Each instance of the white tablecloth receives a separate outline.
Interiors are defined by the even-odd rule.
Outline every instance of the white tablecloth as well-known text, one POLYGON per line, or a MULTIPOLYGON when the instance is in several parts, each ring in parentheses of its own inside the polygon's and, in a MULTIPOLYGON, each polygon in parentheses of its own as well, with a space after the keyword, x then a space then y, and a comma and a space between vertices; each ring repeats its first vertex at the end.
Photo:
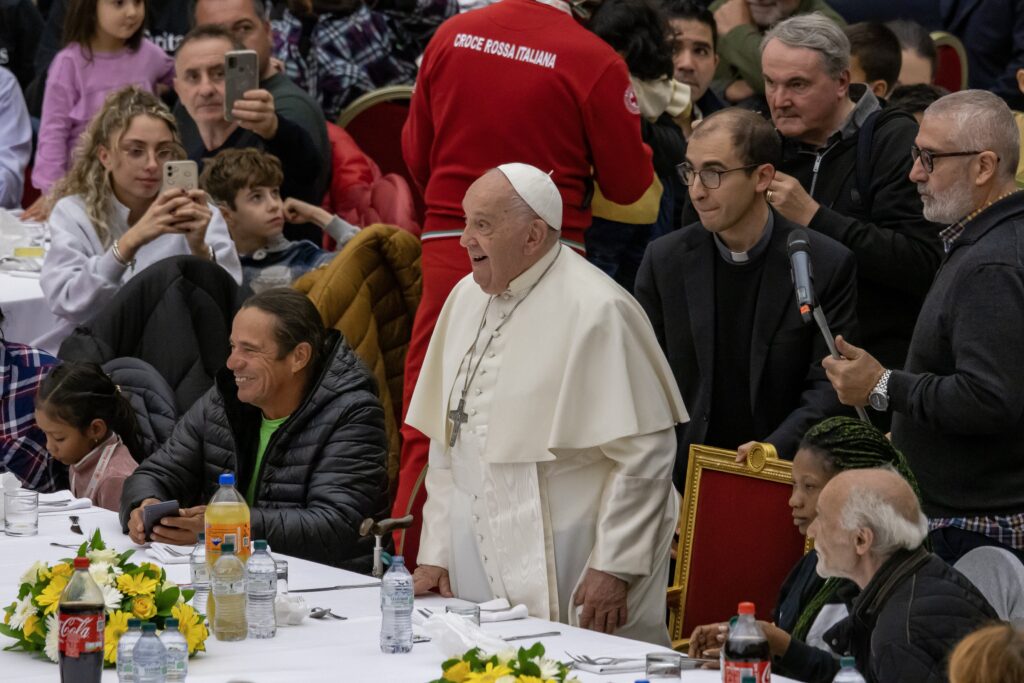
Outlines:
MULTIPOLYGON (((3 325, 4 338, 8 341, 31 345, 46 332, 53 328, 57 320, 46 304, 40 285, 38 274, 34 274, 22 276, 0 271, 0 306, 6 319, 3 325)), ((45 349, 55 355, 57 348, 45 349)))
MULTIPOLYGON (((259 683, 334 681, 349 683, 423 683, 440 677, 443 657, 431 643, 417 644, 410 654, 384 655, 379 650, 380 613, 378 588, 303 594, 309 606, 328 607, 349 620, 307 620, 300 626, 278 628, 275 639, 220 643, 212 635, 206 644, 207 652, 190 660, 188 680, 192 683, 222 683, 229 681, 259 683)), ((50 542, 80 543, 83 537, 71 533, 67 515, 48 515, 40 518, 40 535, 28 538, 11 538, 0 534, 0 605, 9 604, 16 596, 18 579, 34 560, 56 561, 74 554, 73 550, 50 546, 50 542)), ((565 651, 592 655, 640 657, 660 649, 647 644, 530 618, 484 625, 485 630, 501 636, 559 631, 562 635, 541 639, 550 656, 565 659, 565 651)), ((0 680, 22 683, 53 683, 58 677, 56 665, 22 652, 0 651, 0 680)), ((288 558, 290 589, 364 583, 367 577, 295 558, 288 558)), ((98 508, 75 511, 87 537, 98 527, 108 545, 117 549, 137 548, 144 557, 147 553, 121 533, 115 514, 98 508)), ((584 683, 630 683, 644 676, 640 673, 601 675, 575 672, 584 683)), ((711 683, 721 680, 718 671, 685 671, 683 683, 711 683)), ((166 565, 169 579, 181 583, 189 582, 189 565, 166 565)), ((439 610, 448 600, 433 596, 416 599, 417 605, 439 610)), ((116 683, 116 672, 107 669, 102 681, 116 683)), ((11 642, 0 634, 0 648, 11 642)), ((783 682, 789 680, 775 675, 772 681, 783 682)), ((533 639, 520 644, 529 646, 533 639)))

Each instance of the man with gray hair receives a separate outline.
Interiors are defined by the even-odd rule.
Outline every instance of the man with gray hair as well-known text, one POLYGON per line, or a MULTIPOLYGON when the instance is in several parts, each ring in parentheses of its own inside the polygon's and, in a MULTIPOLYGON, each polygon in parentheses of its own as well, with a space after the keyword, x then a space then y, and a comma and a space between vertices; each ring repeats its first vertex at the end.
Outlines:
MULTIPOLYGON (((923 546, 928 526, 913 489, 900 475, 890 469, 861 469, 842 472, 829 481, 819 494, 816 517, 807 531, 819 556, 817 570, 821 576, 850 579, 861 592, 839 593, 847 602, 851 614, 824 634, 824 640, 835 653, 855 656, 858 669, 871 683, 926 682, 946 682, 946 657, 961 638, 985 622, 999 618, 989 604, 967 579, 923 546)), ((792 639, 780 645, 773 643, 772 652, 788 664, 800 660, 826 664, 820 658, 800 657, 801 650, 811 646, 792 639)), ((789 675, 800 680, 831 680, 840 665, 832 658, 830 671, 801 671, 788 667, 789 675)))
POLYGON ((549 175, 528 164, 509 163, 487 172, 470 186, 463 201, 465 228, 460 238, 473 271, 456 285, 440 313, 405 421, 430 438, 422 537, 414 579, 417 594, 432 590, 477 602, 498 598, 526 605, 531 615, 660 644, 669 644, 664 614, 670 543, 678 514, 678 500, 670 481, 677 446, 674 425, 688 418, 667 361, 640 305, 612 280, 559 241, 564 209, 558 188, 549 175))
POLYGON ((929 518, 934 551, 950 562, 981 545, 1002 545, 1024 558, 1024 367, 1017 345, 1024 334, 1024 195, 1018 194, 1014 178, 1019 156, 1019 134, 1011 111, 1001 99, 987 91, 969 90, 946 95, 927 108, 910 156, 914 159, 910 175, 922 197, 926 218, 949 226, 940 233, 947 254, 923 305, 905 365, 890 365, 839 337, 838 346, 845 359, 823 361, 843 403, 893 409, 892 440, 906 455, 921 487, 924 509, 929 518))
MULTIPOLYGON (((923 218, 921 200, 907 176, 912 162, 907 152, 918 130, 911 115, 883 107, 865 85, 850 81, 850 43, 842 29, 819 13, 792 17, 769 30, 761 44, 766 96, 773 121, 783 138, 783 160, 768 191, 767 200, 782 216, 838 240, 853 251, 857 260, 860 342, 870 347, 890 367, 902 366, 920 307, 942 256, 937 226, 923 218)), ((880 415, 880 427, 889 423, 880 415)))

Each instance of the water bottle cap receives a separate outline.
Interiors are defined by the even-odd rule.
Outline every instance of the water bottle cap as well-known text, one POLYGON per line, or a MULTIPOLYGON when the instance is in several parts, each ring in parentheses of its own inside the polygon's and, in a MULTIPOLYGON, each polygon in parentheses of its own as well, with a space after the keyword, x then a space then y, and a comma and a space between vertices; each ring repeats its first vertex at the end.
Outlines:
POLYGON ((254 547, 256 551, 262 551, 267 549, 267 540, 255 540, 254 543, 254 547))
POLYGON ((404 566, 404 557, 401 555, 393 555, 391 558, 391 566, 404 566))
POLYGON ((197 543, 203 543, 205 540, 205 532, 199 532, 197 536, 197 543))
POLYGON ((129 618, 127 622, 128 628, 131 629, 136 628, 140 628, 142 624, 142 620, 138 618, 129 618))
POLYGON ((177 630, 179 626, 179 620, 176 618, 167 618, 165 621, 165 630, 177 630))
POLYGON ((844 656, 840 658, 840 664, 841 668, 856 668, 856 661, 854 657, 850 656, 844 656))
POLYGON ((235 477, 233 473, 222 473, 219 477, 219 484, 222 486, 228 485, 233 486, 235 483, 235 477))
POLYGON ((221 552, 224 553, 233 554, 235 551, 234 543, 229 541, 227 542, 223 542, 220 547, 221 552))
POLYGON ((143 633, 156 633, 156 624, 152 622, 148 622, 143 624, 142 625, 142 629, 143 633))
POLYGON ((741 602, 738 606, 738 613, 741 615, 754 615, 756 610, 754 602, 741 602))
POLYGON ((74 569, 88 569, 90 565, 90 560, 86 557, 75 557, 73 563, 74 569))

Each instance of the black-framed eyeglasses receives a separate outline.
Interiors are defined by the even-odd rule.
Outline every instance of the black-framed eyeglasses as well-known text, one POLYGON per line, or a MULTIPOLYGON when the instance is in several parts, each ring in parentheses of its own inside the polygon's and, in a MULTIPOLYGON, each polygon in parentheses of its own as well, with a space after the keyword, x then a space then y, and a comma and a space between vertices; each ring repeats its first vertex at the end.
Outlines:
POLYGON ((974 155, 981 154, 982 151, 937 152, 920 148, 913 144, 910 151, 913 162, 920 160, 923 167, 926 172, 931 173, 934 171, 934 161, 941 158, 969 156, 974 155))
POLYGON ((705 169, 698 172, 689 164, 684 162, 680 164, 676 167, 682 181, 688 187, 692 185, 696 177, 699 177, 702 184, 706 189, 716 189, 720 187, 722 175, 736 171, 754 169, 762 164, 751 164, 740 167, 718 171, 719 170, 705 169))

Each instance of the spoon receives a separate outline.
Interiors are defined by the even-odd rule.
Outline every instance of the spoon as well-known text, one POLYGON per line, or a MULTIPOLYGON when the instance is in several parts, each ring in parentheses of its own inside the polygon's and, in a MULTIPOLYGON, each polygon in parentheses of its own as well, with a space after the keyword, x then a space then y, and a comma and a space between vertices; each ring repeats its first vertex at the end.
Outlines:
POLYGON ((346 617, 333 613, 330 608, 312 607, 310 613, 310 619, 324 619, 329 617, 338 620, 347 620, 347 617, 346 617))

